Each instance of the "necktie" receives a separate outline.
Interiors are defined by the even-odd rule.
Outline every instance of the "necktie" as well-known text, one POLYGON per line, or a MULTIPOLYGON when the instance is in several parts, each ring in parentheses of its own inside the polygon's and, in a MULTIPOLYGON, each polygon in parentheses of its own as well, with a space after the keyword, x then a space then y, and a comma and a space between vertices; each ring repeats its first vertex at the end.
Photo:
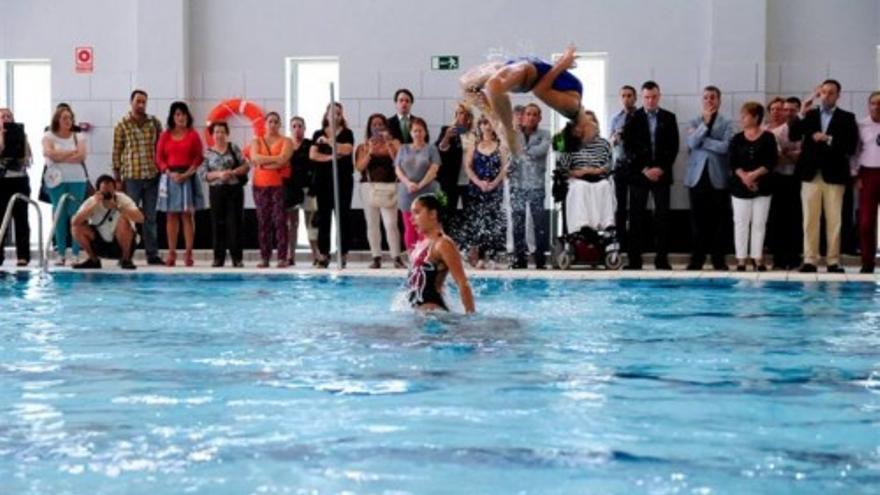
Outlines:
POLYGON ((409 119, 408 115, 401 118, 401 132, 404 142, 410 141, 410 132, 409 119))

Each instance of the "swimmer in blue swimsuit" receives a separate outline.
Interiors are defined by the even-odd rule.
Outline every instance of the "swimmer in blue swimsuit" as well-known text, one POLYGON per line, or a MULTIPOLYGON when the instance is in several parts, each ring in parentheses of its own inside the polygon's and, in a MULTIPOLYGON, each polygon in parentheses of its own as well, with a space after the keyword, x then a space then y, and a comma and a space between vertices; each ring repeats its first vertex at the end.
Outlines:
POLYGON ((445 208, 435 194, 426 194, 418 197, 411 206, 413 224, 422 237, 411 252, 411 265, 407 283, 408 298, 414 308, 424 311, 449 310, 444 297, 444 287, 446 276, 450 274, 459 288, 462 304, 466 313, 475 313, 475 307, 473 294, 464 270, 460 254, 453 241, 444 234, 438 215, 445 208))
POLYGON ((500 62, 487 63, 470 70, 459 80, 466 98, 488 114, 496 128, 503 130, 500 134, 506 147, 516 154, 520 154, 521 148, 513 122, 512 108, 508 93, 522 93, 531 92, 543 102, 577 124, 580 120, 586 118, 581 102, 583 90, 581 82, 567 70, 573 66, 575 59, 575 47, 571 44, 556 63, 552 65, 537 58, 527 57, 500 62))

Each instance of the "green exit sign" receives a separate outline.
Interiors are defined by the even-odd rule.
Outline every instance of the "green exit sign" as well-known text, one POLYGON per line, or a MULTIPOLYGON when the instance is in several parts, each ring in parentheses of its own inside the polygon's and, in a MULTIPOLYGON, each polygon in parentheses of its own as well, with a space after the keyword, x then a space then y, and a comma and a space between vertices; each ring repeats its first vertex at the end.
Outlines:
POLYGON ((433 70, 458 70, 460 67, 459 56, 451 55, 443 55, 439 56, 433 56, 431 66, 433 70))

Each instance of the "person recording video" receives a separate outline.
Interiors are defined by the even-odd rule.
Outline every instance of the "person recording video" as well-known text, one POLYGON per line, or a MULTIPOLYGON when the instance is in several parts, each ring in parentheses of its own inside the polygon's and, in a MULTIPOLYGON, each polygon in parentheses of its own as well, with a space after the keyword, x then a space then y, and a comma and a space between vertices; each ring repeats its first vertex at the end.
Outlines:
MULTIPOLYGON (((31 153, 23 125, 15 122, 12 111, 7 108, 0 108, 0 215, 4 215, 13 195, 17 193, 30 197, 30 186, 27 170, 30 164, 31 153)), ((28 204, 23 201, 17 201, 13 207, 12 214, 16 247, 17 261, 17 266, 22 267, 27 265, 30 260, 30 231, 28 219, 28 204)), ((4 239, 0 239, 0 266, 5 258, 4 239)))

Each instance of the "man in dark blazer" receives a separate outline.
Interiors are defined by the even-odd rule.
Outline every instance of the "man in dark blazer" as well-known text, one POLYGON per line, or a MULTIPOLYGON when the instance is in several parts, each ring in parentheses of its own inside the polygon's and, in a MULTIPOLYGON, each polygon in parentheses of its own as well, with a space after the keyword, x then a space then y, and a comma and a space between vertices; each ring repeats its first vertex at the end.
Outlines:
MULTIPOLYGON (((394 100, 396 108, 396 114, 388 118, 388 130, 391 136, 398 140, 403 144, 408 144, 412 143, 412 139, 409 133, 410 123, 415 116, 411 114, 411 109, 414 102, 414 98, 412 93, 409 89, 401 88, 396 91, 394 95, 394 100)), ((430 139, 426 134, 426 142, 430 139)))
POLYGON ((654 198, 654 227, 656 242, 655 268, 663 270, 671 269, 668 259, 668 219, 670 204, 670 189, 672 182, 672 168, 679 150, 679 132, 676 115, 659 107, 661 93, 656 81, 647 81, 641 86, 643 107, 633 113, 623 130, 624 151, 629 158, 625 174, 630 187, 629 262, 625 269, 641 269, 648 195, 654 198))
POLYGON ((789 124, 789 136, 792 141, 803 140, 802 151, 796 165, 796 172, 801 180, 801 201, 803 212, 804 250, 804 262, 799 271, 806 273, 816 272, 819 255, 819 236, 820 220, 824 211, 826 223, 826 259, 827 271, 831 273, 843 273, 844 269, 840 265, 840 241, 843 203, 846 189, 850 182, 850 157, 855 153, 858 141, 858 128, 854 114, 836 107, 841 89, 840 82, 829 78, 821 84, 813 97, 804 102, 800 117, 789 124), (820 98, 820 106, 812 109, 813 99, 820 98))

